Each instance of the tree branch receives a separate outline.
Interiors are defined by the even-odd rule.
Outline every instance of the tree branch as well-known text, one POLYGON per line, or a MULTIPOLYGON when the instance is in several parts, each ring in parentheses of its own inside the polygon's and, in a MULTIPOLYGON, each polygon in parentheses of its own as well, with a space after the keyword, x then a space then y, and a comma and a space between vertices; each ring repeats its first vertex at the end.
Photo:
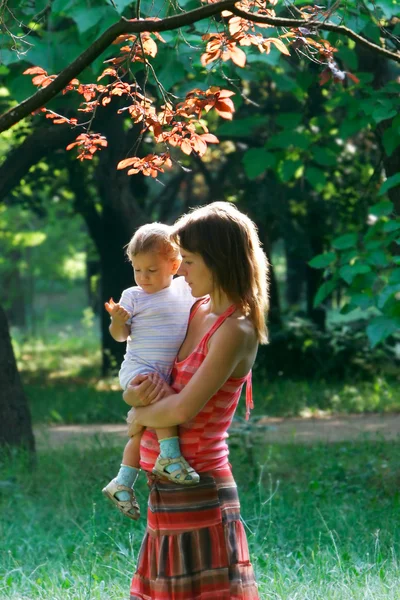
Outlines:
POLYGON ((34 111, 42 107, 67 86, 70 81, 77 76, 110 46, 118 36, 130 33, 157 32, 174 30, 194 23, 227 10, 244 19, 257 23, 268 24, 277 27, 297 28, 302 27, 312 30, 332 31, 343 35, 368 48, 372 51, 400 63, 400 53, 392 52, 370 42, 347 27, 327 22, 309 20, 263 16, 242 11, 234 6, 237 0, 221 0, 214 3, 177 15, 163 19, 128 20, 124 18, 108 28, 97 40, 69 65, 46 87, 40 89, 29 98, 10 109, 0 117, 0 132, 7 130, 34 111))
POLYGON ((124 18, 108 28, 98 39, 69 65, 46 87, 40 89, 29 98, 9 110, 0 117, 0 132, 7 130, 34 111, 42 107, 67 86, 70 81, 76 77, 111 45, 116 38, 121 35, 131 33, 156 32, 173 30, 199 21, 219 13, 232 7, 236 0, 222 0, 216 3, 208 5, 174 16, 159 20, 149 19, 137 21, 128 20, 124 18))
POLYGON ((276 26, 296 28, 302 27, 311 30, 320 30, 334 32, 340 34, 353 40, 357 43, 369 49, 374 52, 386 57, 388 59, 400 63, 400 53, 390 51, 367 40, 347 27, 324 21, 317 21, 297 19, 282 18, 268 17, 250 13, 241 10, 234 6, 229 10, 235 15, 247 20, 257 23, 268 24, 276 26))

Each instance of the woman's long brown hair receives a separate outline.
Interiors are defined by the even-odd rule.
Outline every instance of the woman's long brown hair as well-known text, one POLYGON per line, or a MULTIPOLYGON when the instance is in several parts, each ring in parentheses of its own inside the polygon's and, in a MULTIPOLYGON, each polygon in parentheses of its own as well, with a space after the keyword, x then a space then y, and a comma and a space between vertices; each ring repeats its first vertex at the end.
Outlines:
POLYGON ((174 240, 184 249, 190 252, 200 254, 213 275, 215 283, 252 321, 260 343, 268 343, 266 320, 269 306, 268 295, 268 260, 261 246, 256 227, 252 220, 236 208, 233 204, 226 202, 215 202, 208 205, 197 208, 179 218, 173 227, 172 235, 174 240))

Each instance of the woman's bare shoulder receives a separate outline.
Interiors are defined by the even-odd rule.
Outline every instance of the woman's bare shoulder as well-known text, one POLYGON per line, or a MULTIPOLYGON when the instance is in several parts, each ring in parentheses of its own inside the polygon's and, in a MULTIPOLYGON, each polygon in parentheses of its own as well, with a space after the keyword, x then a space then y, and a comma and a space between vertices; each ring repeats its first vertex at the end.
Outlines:
POLYGON ((257 345, 257 335, 254 326, 249 317, 247 317, 238 311, 237 311, 228 317, 223 325, 226 333, 231 337, 235 338, 239 342, 243 344, 249 348, 257 345))

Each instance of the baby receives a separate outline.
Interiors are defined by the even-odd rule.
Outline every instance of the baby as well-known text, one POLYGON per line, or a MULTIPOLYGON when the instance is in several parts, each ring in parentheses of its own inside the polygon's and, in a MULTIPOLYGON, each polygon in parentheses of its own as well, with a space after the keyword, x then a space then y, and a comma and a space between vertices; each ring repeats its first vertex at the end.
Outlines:
MULTIPOLYGON (((181 260, 179 249, 170 239, 170 227, 159 222, 141 226, 135 233, 127 247, 126 253, 133 266, 136 286, 124 290, 118 304, 111 299, 104 306, 111 316, 110 332, 115 341, 127 342, 127 349, 119 374, 121 387, 129 391, 129 384, 136 375, 157 373, 168 383, 176 355, 185 337, 191 307, 195 300, 192 296, 189 287, 183 277, 173 278, 179 268, 181 260)), ((128 430, 130 438, 124 449, 121 467, 117 475, 103 490, 103 494, 111 500, 123 514, 134 520, 139 518, 140 512, 133 487, 140 469, 140 444, 143 428, 130 423, 128 430)), ((181 454, 177 426, 155 430, 160 446, 160 454, 155 464, 153 472, 179 484, 193 485, 199 482, 199 476, 190 466, 181 454)))

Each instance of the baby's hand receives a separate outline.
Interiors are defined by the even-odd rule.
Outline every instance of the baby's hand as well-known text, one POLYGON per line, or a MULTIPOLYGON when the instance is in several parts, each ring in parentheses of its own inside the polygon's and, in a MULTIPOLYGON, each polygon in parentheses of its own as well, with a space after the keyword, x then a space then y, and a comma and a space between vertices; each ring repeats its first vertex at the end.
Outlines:
POLYGON ((131 316, 126 309, 119 304, 114 302, 111 297, 110 300, 104 304, 105 308, 115 321, 122 323, 126 323, 131 316))

